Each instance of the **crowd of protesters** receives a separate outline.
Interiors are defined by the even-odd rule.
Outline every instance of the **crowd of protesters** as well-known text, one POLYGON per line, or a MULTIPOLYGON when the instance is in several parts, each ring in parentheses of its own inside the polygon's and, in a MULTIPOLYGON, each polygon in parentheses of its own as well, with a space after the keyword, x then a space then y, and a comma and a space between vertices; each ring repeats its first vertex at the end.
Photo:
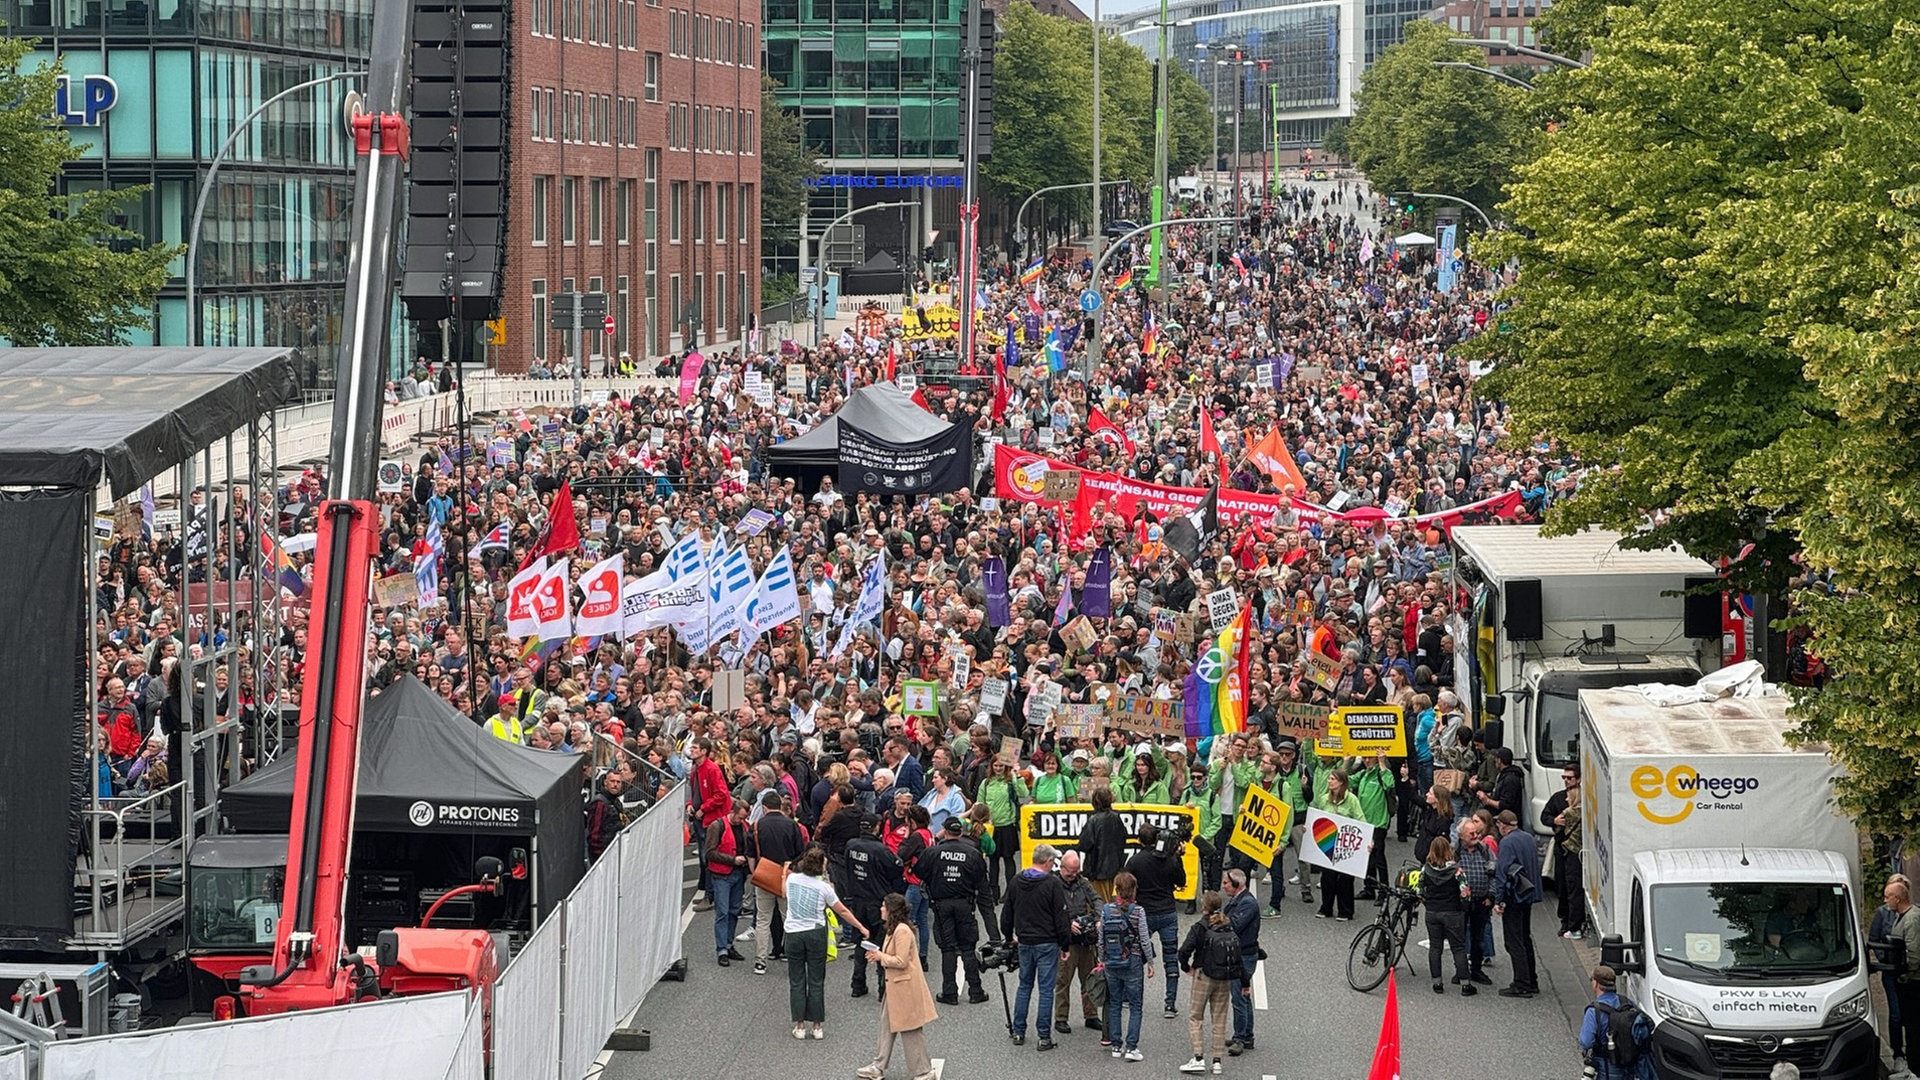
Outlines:
MULTIPOLYGON (((826 951, 852 949, 850 993, 889 988, 877 1076, 898 1034, 918 1075, 935 1006, 988 999, 978 943, 1012 942, 1023 979, 1015 1041, 1023 1044, 1032 988, 1041 1051, 1078 1018, 1114 1056, 1139 1060, 1142 988, 1161 965, 1164 1015, 1179 1016, 1181 976, 1189 982, 1191 1073, 1255 1046, 1248 982, 1260 952, 1260 922, 1315 885, 1294 838, 1269 867, 1225 845, 1245 789, 1259 784, 1303 812, 1316 805, 1370 821, 1379 854, 1367 881, 1326 874, 1315 914, 1348 920, 1385 880, 1385 835, 1466 856, 1472 810, 1508 810, 1500 759, 1459 722, 1443 524, 1415 519, 1515 491, 1506 516, 1532 520, 1576 481, 1556 446, 1507 430, 1504 408, 1479 398, 1456 345, 1496 323, 1491 276, 1469 267, 1443 292, 1431 247, 1396 248, 1394 214, 1358 186, 1284 187, 1258 213, 1257 230, 1168 229, 1166 297, 1092 280, 1083 250, 1052 252, 1034 283, 1012 266, 985 283, 985 328, 1025 339, 962 364, 980 373, 1012 354, 1005 379, 922 386, 928 409, 993 441, 1153 483, 1295 495, 1315 506, 1383 511, 1360 523, 1284 508, 1267 519, 1226 519, 1193 559, 1169 551, 1160 525, 1105 504, 1071 528, 1058 507, 996 496, 990 467, 974 487, 915 499, 800 485, 770 468, 768 450, 831 417, 853 389, 915 367, 917 343, 857 337, 706 357, 684 401, 678 387, 646 387, 575 408, 483 416, 412 455, 400 488, 381 493, 380 573, 398 576, 436 558, 438 604, 377 610, 370 662, 375 690, 413 675, 494 734, 545 752, 579 754, 590 799, 585 844, 596 857, 631 813, 683 780, 717 965, 789 966, 795 1039, 822 1037, 826 951), (574 570, 623 551, 628 577, 647 576, 687 531, 746 548, 758 574, 784 546, 796 567, 804 615, 757 638, 693 656, 674 628, 589 640, 524 641, 506 634, 507 583, 559 515, 571 515, 580 536, 574 570), (1198 739, 1145 739, 1117 728, 1069 738, 1035 708, 1057 683, 1062 703, 1091 703, 1117 690, 1177 699, 1196 649, 1155 632, 1163 613, 1205 617, 1204 596, 1226 586, 1252 605, 1252 686, 1244 730, 1198 739), (1276 712, 1284 703, 1401 704, 1413 739, 1406 759, 1327 759, 1281 733, 1276 712), (1202 880, 1180 881, 1101 817, 1116 802, 1193 807, 1202 880), (1097 810, 1075 848, 1020 854, 1020 807, 1084 802, 1097 810), (1074 649, 1059 631, 1079 610, 1088 559, 1100 548, 1111 555, 1111 605, 1090 646, 1074 649), (834 651, 869 561, 884 552, 889 583, 881 616, 834 651), (1297 489, 1244 453, 1248 444, 1276 430, 1305 484, 1297 489), (1088 383, 1077 297, 1090 286, 1109 295, 1088 383), (902 715, 901 682, 913 678, 947 686, 938 715, 902 715), (1005 560, 1011 611, 991 618, 980 571, 990 557, 1005 560), (1050 363, 1029 320, 1070 331, 1064 363, 1050 363), (740 695, 717 708, 716 669, 744 668, 740 695), (1043 881, 1065 918, 1045 923, 1025 902, 1043 881), (1339 663, 1338 680, 1319 685, 1303 654, 1317 648, 1339 663), (990 678, 1009 682, 1003 707, 983 710, 978 690, 990 678), (1089 404, 1126 432, 1123 440, 1089 433, 1089 404), (745 393, 749 371, 775 390, 768 407, 745 393), (1457 791, 1434 787, 1436 767, 1471 776, 1457 791), (1284 357, 1290 373, 1276 384, 1253 373, 1284 357), (787 393, 789 365, 804 367, 804 393, 787 393), (926 982, 931 949, 941 954, 937 995, 926 982), (771 517, 763 528, 740 528, 751 510, 771 517)), ((176 627, 179 581, 211 572, 174 529, 118 533, 101 559, 99 688, 105 788, 136 791, 167 758, 169 679, 177 690, 179 650, 209 645, 176 627)), ((269 686, 220 687, 242 710, 296 700, 306 618, 293 603, 276 640, 245 642, 271 653, 269 686)), ((322 480, 310 472, 281 492, 280 544, 309 531, 322 480)), ((235 551, 263 554, 244 506, 235 551)), ((1484 980, 1477 946, 1463 985, 1484 980)))

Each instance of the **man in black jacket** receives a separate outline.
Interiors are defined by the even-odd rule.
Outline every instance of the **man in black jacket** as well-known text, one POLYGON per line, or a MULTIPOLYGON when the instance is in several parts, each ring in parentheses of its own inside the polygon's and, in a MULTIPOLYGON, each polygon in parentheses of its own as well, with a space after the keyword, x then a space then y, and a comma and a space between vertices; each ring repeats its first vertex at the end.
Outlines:
MULTIPOLYGON (((1138 883, 1136 899, 1145 913, 1149 932, 1161 938, 1161 957, 1176 955, 1178 947, 1178 917, 1175 893, 1185 889, 1187 882, 1183 844, 1170 837, 1163 850, 1159 828, 1151 823, 1140 825, 1139 834, 1142 847, 1128 859, 1124 870, 1134 875, 1138 883)), ((1164 963, 1166 988, 1162 1016, 1175 1019, 1179 1015, 1176 1007, 1180 965, 1176 963, 1164 963)))
POLYGON ((1491 792, 1483 791, 1478 793, 1480 803, 1496 815, 1509 811, 1519 816, 1523 813, 1524 793, 1524 773, 1513 761, 1513 754, 1510 748, 1503 746, 1494 751, 1500 763, 1500 769, 1493 783, 1491 792))
MULTIPOLYGON (((803 829, 792 819, 793 801, 781 793, 768 798, 762 818, 749 829, 750 848, 756 859, 764 858, 784 866, 789 864, 807 847, 803 829)), ((757 974, 765 974, 769 960, 784 959, 784 897, 756 888, 754 920, 756 953, 754 969, 757 974)))
MULTIPOLYGON (((846 856, 849 891, 845 901, 862 924, 878 927, 882 921, 882 902, 889 893, 903 891, 902 865, 898 856, 887 848, 880 836, 885 827, 884 818, 869 815, 862 817, 862 832, 847 845, 846 856)), ((867 976, 868 958, 865 949, 855 949, 851 997, 863 997, 868 993, 867 976)), ((849 808, 840 812, 850 814, 857 812, 849 808)))
POLYGON ((1125 866, 1127 830, 1124 820, 1113 808, 1113 798, 1110 788, 1098 788, 1091 795, 1093 813, 1089 816, 1075 846, 1085 857, 1084 872, 1103 902, 1110 901, 1113 896, 1112 880, 1125 866))
POLYGON ((1041 844, 1035 848, 1031 867, 1014 876, 1009 884, 1000 916, 1000 932, 1018 945, 1020 982, 1012 1008, 1012 1021, 1009 1033, 1015 1045, 1023 1045, 1029 1009, 1037 984, 1039 1001, 1037 1023, 1040 1051, 1052 1050, 1050 1019, 1061 952, 1071 944, 1072 922, 1068 912, 1066 887, 1052 871, 1058 852, 1051 845, 1041 844))
POLYGON ((965 819, 956 815, 945 822, 942 839, 918 855, 914 871, 924 884, 932 910, 936 939, 942 954, 942 991, 935 999, 950 1006, 959 1004, 955 965, 963 963, 969 991, 969 1001, 975 1004, 989 1000, 981 979, 981 962, 976 950, 980 930, 973 911, 987 875, 987 863, 974 841, 967 837, 965 819))
POLYGON ((1091 1030, 1100 1030, 1104 1020, 1091 1005, 1086 990, 1095 966, 1094 945, 1097 940, 1100 902, 1089 881, 1081 872, 1082 857, 1078 851, 1069 850, 1059 858, 1060 879, 1066 894, 1066 905, 1073 933, 1069 944, 1062 952, 1061 968, 1057 977, 1053 1004, 1054 1030, 1062 1034, 1070 1032, 1070 1001, 1075 974, 1079 977, 1081 1010, 1084 1026, 1091 1030))

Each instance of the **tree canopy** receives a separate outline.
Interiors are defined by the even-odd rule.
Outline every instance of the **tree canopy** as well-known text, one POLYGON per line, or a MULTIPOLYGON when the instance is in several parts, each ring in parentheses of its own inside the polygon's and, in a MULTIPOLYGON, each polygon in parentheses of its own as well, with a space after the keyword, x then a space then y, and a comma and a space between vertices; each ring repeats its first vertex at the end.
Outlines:
POLYGON ((770 251, 781 240, 791 241, 797 233, 798 220, 807 208, 806 182, 820 174, 818 159, 805 142, 803 127, 797 115, 781 108, 774 94, 775 84, 771 78, 763 75, 760 121, 761 210, 763 251, 770 251))
POLYGON ((1435 61, 1483 63, 1483 55, 1472 49, 1447 44, 1452 31, 1425 20, 1409 23, 1404 40, 1384 51, 1364 75, 1353 118, 1345 133, 1346 148, 1377 191, 1418 190, 1453 195, 1489 210, 1503 198, 1515 166, 1526 157, 1538 127, 1528 92, 1471 71, 1436 67, 1435 61))
POLYGON ((1920 450, 1909 434, 1920 413, 1920 356, 1914 311, 1920 306, 1920 221, 1912 179, 1920 162, 1909 97, 1920 76, 1913 1, 1827 0, 1785 7, 1762 0, 1677 0, 1611 5, 1579 0, 1557 6, 1552 38, 1592 49, 1591 68, 1544 77, 1535 105, 1557 121, 1516 175, 1502 212, 1519 228, 1492 238, 1491 258, 1520 260, 1508 335, 1487 335, 1475 344, 1500 365, 1485 389, 1512 404, 1516 436, 1551 431, 1590 469, 1577 497, 1561 505, 1551 524, 1561 530, 1594 523, 1636 534, 1635 546, 1676 542, 1702 558, 1735 557, 1735 584, 1795 593, 1795 603, 1835 681, 1799 704, 1807 736, 1827 741, 1848 770, 1840 804, 1877 833, 1904 835, 1920 818, 1920 496, 1920 450))
POLYGON ((168 264, 181 253, 179 247, 133 247, 139 236, 113 224, 127 202, 145 198, 146 188, 89 191, 65 195, 56 191, 62 166, 82 153, 63 128, 52 122, 57 67, 22 71, 34 43, 32 39, 0 39, 0 100, 14 103, 0 112, 0 336, 17 345, 108 345, 120 343, 126 330, 150 325, 158 292, 168 278, 168 264))

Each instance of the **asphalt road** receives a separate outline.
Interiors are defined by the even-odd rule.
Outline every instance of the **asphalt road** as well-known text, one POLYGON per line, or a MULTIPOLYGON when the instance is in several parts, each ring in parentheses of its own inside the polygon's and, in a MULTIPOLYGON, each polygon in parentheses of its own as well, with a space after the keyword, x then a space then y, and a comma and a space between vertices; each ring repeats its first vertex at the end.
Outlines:
MULTIPOLYGON (((642 1005, 634 1022, 653 1033, 652 1050, 612 1054, 602 1075, 613 1080, 681 1080, 694 1077, 846 1078, 871 1059, 878 1027, 877 1003, 849 997, 850 969, 841 961, 828 965, 827 1038, 799 1043, 791 1039, 785 964, 755 976, 749 963, 720 968, 713 960, 711 914, 683 912, 688 980, 658 985, 642 1005)), ((1398 968, 1403 1077, 1487 1080, 1577 1080, 1581 1065, 1574 1038, 1589 989, 1577 952, 1555 936, 1550 901, 1534 911, 1542 993, 1534 999, 1504 999, 1487 992, 1471 999, 1431 993, 1419 928, 1408 953, 1418 972, 1398 968)), ((1354 923, 1315 919, 1295 895, 1282 919, 1262 921, 1262 944, 1269 954, 1256 976, 1255 1051, 1227 1060, 1224 1075, 1269 1080, 1352 1080, 1366 1075, 1381 1024, 1386 988, 1357 994, 1344 981, 1348 945, 1372 909, 1362 904, 1354 923)), ((1031 1034, 1025 1048, 1010 1044, 997 978, 986 976, 992 1002, 943 1007, 927 1036, 943 1080, 1007 1080, 1039 1076, 1070 1076, 1077 1080, 1173 1078, 1190 1053, 1185 1016, 1188 984, 1181 987, 1181 1019, 1163 1019, 1158 1012, 1163 987, 1158 977, 1148 986, 1139 1064, 1114 1060, 1078 1022, 1056 1051, 1040 1055, 1031 1034)), ((1490 973, 1499 984, 1510 973, 1502 948, 1490 973)), ((903 1058, 897 1049, 889 1077, 908 1077, 903 1058)), ((1390 840, 1392 865, 1398 865, 1406 847, 1390 840)), ((737 946, 751 957, 752 941, 737 946)))

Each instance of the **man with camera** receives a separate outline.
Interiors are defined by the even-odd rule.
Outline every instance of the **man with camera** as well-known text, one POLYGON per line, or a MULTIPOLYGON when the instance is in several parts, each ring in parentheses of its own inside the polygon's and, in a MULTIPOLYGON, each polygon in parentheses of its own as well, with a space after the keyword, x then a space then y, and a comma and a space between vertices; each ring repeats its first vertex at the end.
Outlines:
POLYGON ((1053 1003, 1054 1031, 1063 1034, 1070 1031, 1070 1000, 1076 975, 1079 980, 1083 1027, 1098 1031, 1103 1027, 1102 1007, 1091 1000, 1087 990, 1095 968, 1094 946, 1097 940, 1099 907, 1100 903, 1089 878, 1082 874, 1082 855, 1071 848, 1059 858, 1060 879, 1066 893, 1066 905, 1073 931, 1069 946, 1062 951, 1061 966, 1057 976, 1053 1003))
POLYGON ((1068 910, 1067 889, 1052 871, 1058 852, 1051 845, 1041 844, 1035 849, 1031 866, 1010 880, 1000 917, 1002 936, 1018 945, 1019 985, 1012 1008, 1009 1033, 1015 1045, 1023 1045, 1030 1004, 1038 987, 1037 1027, 1040 1040, 1037 1049, 1043 1052, 1054 1048, 1049 1021, 1062 951, 1070 947, 1074 926, 1068 910))
POLYGON ((981 981, 981 957, 975 952, 980 931, 973 911, 987 875, 987 862, 973 840, 966 835, 966 820, 960 816, 951 816, 943 824, 941 839, 918 855, 914 871, 923 883, 931 906, 936 939, 942 954, 942 991, 935 999, 945 1005, 959 1005, 956 967, 963 964, 972 1004, 990 1000, 981 981))
MULTIPOLYGON (((1124 868, 1137 879, 1137 899, 1146 917, 1149 933, 1161 938, 1161 956, 1175 955, 1178 950, 1178 917, 1175 893, 1186 888, 1187 878, 1184 862, 1185 837, 1176 832, 1163 833, 1150 821, 1139 826, 1140 849, 1130 856, 1124 868)), ((1166 988, 1162 1015, 1167 1018, 1177 1018, 1178 963, 1165 963, 1166 988)))

